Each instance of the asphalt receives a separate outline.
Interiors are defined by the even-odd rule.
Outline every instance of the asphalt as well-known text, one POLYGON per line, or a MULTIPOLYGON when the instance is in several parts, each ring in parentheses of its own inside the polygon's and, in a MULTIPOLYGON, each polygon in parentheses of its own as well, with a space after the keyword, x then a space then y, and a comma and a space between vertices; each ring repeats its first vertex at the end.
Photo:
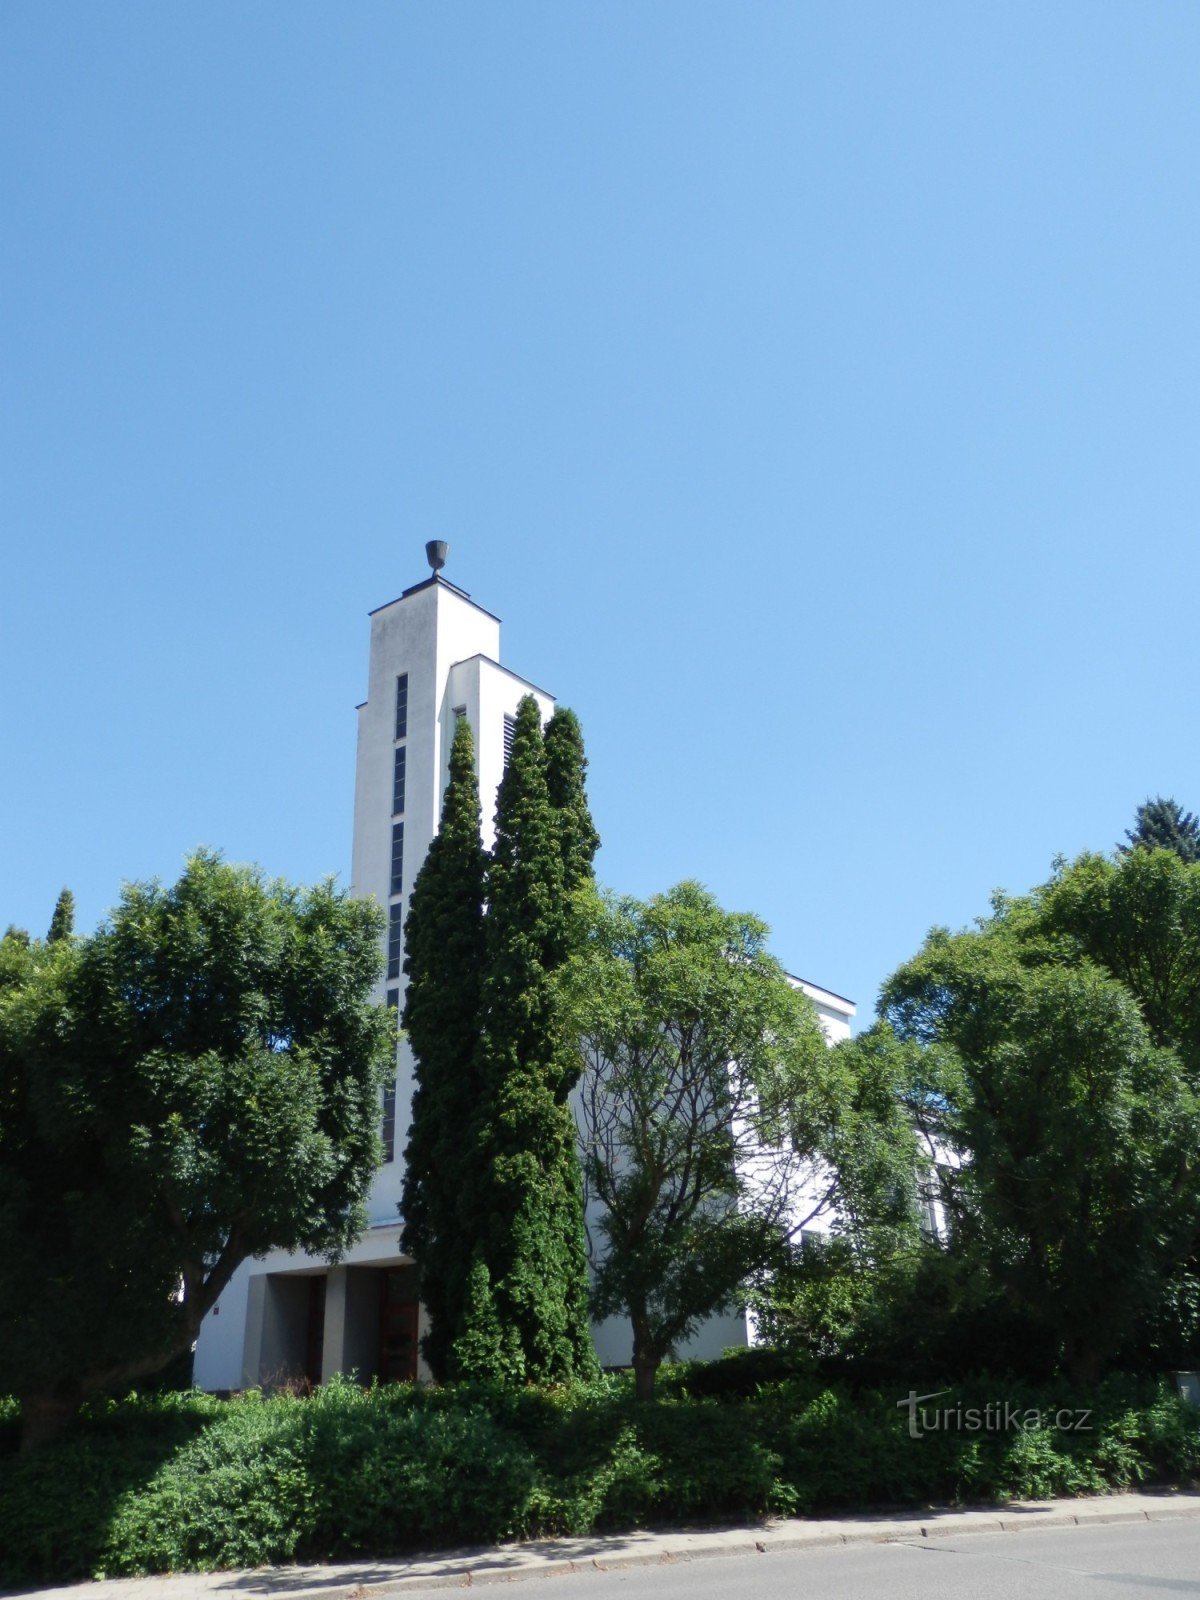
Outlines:
POLYGON ((110 1580, 19 1592, 80 1600, 257 1600, 277 1596, 292 1600, 364 1600, 379 1595, 665 1565, 730 1555, 759 1555, 843 1546, 957 1539, 974 1534, 1026 1533, 1038 1529, 1171 1521, 1200 1517, 1200 1492, 1121 1493, 1097 1498, 1011 1503, 1001 1507, 880 1513, 833 1519, 787 1519, 761 1525, 549 1540, 489 1547, 467 1548, 398 1559, 110 1580))

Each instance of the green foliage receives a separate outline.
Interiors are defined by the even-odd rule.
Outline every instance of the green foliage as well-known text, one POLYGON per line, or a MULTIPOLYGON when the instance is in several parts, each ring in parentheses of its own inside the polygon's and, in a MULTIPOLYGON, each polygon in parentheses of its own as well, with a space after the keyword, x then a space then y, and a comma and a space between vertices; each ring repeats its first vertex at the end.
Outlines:
POLYGON ((880 1290, 880 1267, 863 1264, 847 1238, 834 1236, 822 1245, 794 1245, 754 1286, 747 1299, 756 1317, 758 1333, 769 1347, 801 1351, 814 1357, 835 1357, 850 1348, 880 1290))
MULTIPOLYGON (((511 758, 498 794, 495 846, 489 867, 482 1035, 479 1057, 479 1096, 463 1212, 489 1276, 489 1309, 513 1335, 519 1377, 557 1382, 595 1370, 587 1305, 587 1275, 581 1188, 573 1120, 566 1102, 578 1069, 564 1035, 553 977, 568 953, 570 928, 560 822, 548 791, 546 750, 536 700, 527 695, 518 709, 511 758)), ((472 1344, 476 1355, 487 1346, 490 1330, 472 1344)), ((513 1376, 507 1362, 498 1377, 513 1376)))
POLYGON ((1195 1367, 1200 1356, 1200 1253, 1193 1251, 1186 1261, 1179 1263, 1169 1275, 1153 1307, 1140 1318, 1137 1327, 1119 1352, 1119 1364, 1122 1368, 1153 1373, 1169 1370, 1189 1370, 1195 1367))
POLYGON ((480 812, 469 724, 462 718, 456 732, 441 826, 415 884, 406 929, 406 1026, 418 1067, 405 1176, 403 1248, 419 1261, 431 1326, 423 1347, 435 1375, 564 1378, 592 1370, 579 1171, 566 1099, 574 1068, 563 1037, 552 976, 565 958, 571 934, 569 895, 589 877, 598 839, 587 807, 582 736, 574 714, 559 709, 543 733, 536 701, 528 696, 519 709, 512 756, 498 798, 496 849, 489 864, 480 845, 480 812))
POLYGON ((405 930, 407 990, 402 1020, 416 1061, 411 1128, 405 1156, 402 1248, 416 1259, 421 1269, 421 1296, 431 1323, 422 1348, 436 1378, 446 1377, 450 1345, 467 1309, 464 1297, 475 1241, 474 1222, 463 1206, 469 1191, 473 1154, 466 1135, 478 1110, 481 1092, 479 1052, 485 937, 483 910, 486 858, 480 839, 480 807, 470 724, 459 718, 450 755, 449 778, 440 825, 414 883, 405 930))
POLYGON ((1025 900, 997 899, 992 918, 958 936, 935 930, 921 952, 885 985, 881 1009, 900 1037, 924 1049, 907 1093, 910 1107, 970 1159, 940 1172, 957 1264, 980 1280, 977 1300, 992 1292, 1025 1321, 1028 1349, 1040 1353, 1048 1336, 1073 1373, 1095 1377, 1159 1304, 1172 1277, 1194 1252, 1200 1228, 1200 1174, 1193 1159, 1200 1135, 1200 869, 1165 851, 1134 850, 1116 861, 1085 856, 1025 900))
POLYGON ((558 829, 565 891, 570 895, 591 878, 593 860, 600 841, 591 816, 586 797, 585 780, 587 767, 581 729, 576 715, 567 708, 557 708, 547 724, 544 735, 547 789, 558 829))
POLYGON ((464 1311, 460 1320, 462 1330, 453 1343, 451 1357, 453 1368, 462 1379, 485 1381, 491 1379, 519 1381, 524 1368, 524 1359, 513 1326, 502 1324, 491 1289, 490 1274, 480 1255, 476 1253, 469 1271, 464 1311))
POLYGON ((775 1341, 778 1352, 831 1380, 845 1378, 856 1383, 917 1384, 928 1389, 947 1379, 962 1379, 984 1370, 1011 1379, 1048 1381, 1059 1367, 1055 1337, 1037 1312, 1015 1306, 981 1274, 973 1261, 930 1241, 878 1260, 865 1259, 846 1237, 834 1237, 821 1250, 805 1249, 756 1287, 751 1299, 762 1335, 775 1341))
POLYGON ((298 889, 202 853, 192 858, 176 886, 130 885, 109 921, 91 938, 0 942, 0 1383, 23 1398, 31 1438, 60 1424, 86 1393, 155 1372, 193 1341, 200 1321, 243 1258, 275 1247, 334 1253, 355 1237, 363 1222, 362 1201, 377 1159, 377 1093, 394 1039, 387 1016, 368 1001, 378 964, 379 912, 326 886, 298 889))
POLYGON ((633 1360, 643 1394, 652 1391, 654 1373, 673 1347, 706 1316, 729 1304, 748 1275, 778 1256, 796 1189, 812 1167, 834 1112, 835 1076, 814 1010, 765 950, 766 927, 754 917, 724 912, 699 884, 685 883, 647 903, 594 896, 580 905, 587 932, 561 982, 583 1072, 578 1112, 587 1186, 602 1206, 593 1306, 596 1316, 626 1313, 633 1323, 633 1360))
POLYGON ((1138 806, 1134 829, 1125 831, 1128 844, 1117 846, 1120 853, 1125 854, 1134 849, 1167 849, 1173 851, 1186 863, 1200 862, 1200 823, 1193 814, 1184 812, 1175 800, 1159 796, 1138 806))
POLYGON ((1030 928, 1021 941, 1026 960, 1093 961, 1131 993, 1156 1045, 1176 1052, 1190 1084, 1200 1090, 1200 872, 1171 852, 1135 850, 1115 863, 1099 855, 1086 855, 1056 875, 1029 903, 1030 928))
POLYGON ((1185 1480, 1200 1470, 1200 1416, 1158 1384, 1118 1377, 1078 1392, 1067 1385, 1016 1385, 976 1376, 938 1400, 946 1406, 1008 1402, 1021 1411, 1091 1410, 1088 1431, 937 1431, 912 1440, 898 1401, 908 1384, 877 1390, 827 1384, 763 1351, 752 1351, 723 1362, 666 1369, 656 1405, 637 1405, 628 1381, 609 1378, 550 1389, 466 1385, 440 1389, 330 1385, 306 1399, 250 1393, 228 1403, 194 1393, 91 1403, 66 1438, 38 1453, 6 1460, 0 1473, 0 1583, 9 1586, 64 1582, 75 1578, 393 1555, 469 1543, 867 1506, 1093 1493, 1140 1483, 1185 1480))
POLYGON ((920 1246, 922 1202, 932 1190, 933 1130, 930 1119, 920 1115, 917 1093, 935 1062, 933 1053, 899 1039, 886 1024, 878 1024, 856 1037, 839 1043, 832 1050, 829 1070, 833 1086, 834 1112, 828 1119, 821 1151, 836 1178, 838 1228, 841 1239, 852 1245, 856 1265, 879 1270, 895 1257, 909 1255, 920 1246))
POLYGON ((71 939, 74 929, 75 905, 72 890, 64 887, 57 900, 47 936, 47 944, 71 939))

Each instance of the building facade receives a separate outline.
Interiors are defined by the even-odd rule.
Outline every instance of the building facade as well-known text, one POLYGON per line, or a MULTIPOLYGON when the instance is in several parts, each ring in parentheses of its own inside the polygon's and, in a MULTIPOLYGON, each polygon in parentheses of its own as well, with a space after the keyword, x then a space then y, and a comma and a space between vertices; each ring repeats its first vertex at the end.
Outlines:
MULTIPOLYGON (((403 925, 411 888, 439 821, 454 728, 460 715, 468 719, 475 739, 485 846, 491 847, 496 792, 504 771, 516 711, 522 696, 533 694, 546 721, 554 708, 554 696, 500 665, 500 621, 437 571, 372 613, 367 698, 359 707, 351 887, 355 896, 373 896, 387 912, 386 963, 378 998, 399 1009, 403 1003, 403 925)), ((399 1201, 414 1083, 412 1051, 400 1040, 395 1084, 385 1092, 381 1110, 384 1159, 369 1194, 367 1231, 336 1266, 310 1256, 281 1252, 243 1263, 202 1326, 193 1369, 198 1387, 224 1391, 304 1377, 315 1383, 342 1371, 385 1381, 425 1377, 418 1341, 423 1330, 415 1264, 400 1253, 399 1201)), ((744 1314, 711 1319, 687 1347, 687 1353, 705 1357, 750 1340, 751 1331, 744 1314)), ((815 1004, 830 1041, 849 1035, 853 1004, 830 992, 796 979, 815 1004)), ((622 1319, 610 1319, 595 1328, 598 1355, 603 1365, 629 1364, 631 1332, 622 1319)), ((440 566, 445 551, 431 546, 431 561, 440 566)))

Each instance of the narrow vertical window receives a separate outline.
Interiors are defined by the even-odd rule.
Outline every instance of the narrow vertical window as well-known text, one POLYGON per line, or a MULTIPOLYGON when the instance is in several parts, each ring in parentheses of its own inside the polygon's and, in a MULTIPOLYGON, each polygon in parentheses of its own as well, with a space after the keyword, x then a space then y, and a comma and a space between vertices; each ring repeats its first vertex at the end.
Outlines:
POLYGON ((380 1136, 383 1149, 383 1160, 384 1164, 393 1162, 395 1158, 396 1088, 394 1082, 383 1089, 382 1098, 382 1111, 380 1136))
POLYGON ((406 746, 397 746, 394 753, 393 802, 393 816, 403 813, 405 809, 406 751, 406 746))
POLYGON ((390 894, 395 897, 403 893, 403 866, 404 822, 393 823, 392 836, 390 894))
POLYGON ((504 720, 503 741, 504 765, 506 769, 511 759, 516 727, 516 718, 508 714, 504 714, 504 720))
POLYGON ((403 908, 401 903, 394 903, 389 910, 389 918, 387 952, 387 981, 398 980, 400 976, 403 945, 403 908))
POLYGON ((396 685, 395 739, 401 739, 407 737, 408 685, 408 673, 397 676, 396 685))

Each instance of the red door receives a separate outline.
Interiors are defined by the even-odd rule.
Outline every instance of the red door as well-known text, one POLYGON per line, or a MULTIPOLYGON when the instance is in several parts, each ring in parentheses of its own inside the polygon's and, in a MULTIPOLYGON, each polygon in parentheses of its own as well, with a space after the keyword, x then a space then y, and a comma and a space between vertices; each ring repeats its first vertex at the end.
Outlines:
POLYGON ((417 1376, 419 1304, 411 1298, 411 1270, 385 1270, 382 1275, 380 1339, 378 1374, 381 1383, 415 1381, 417 1376))

